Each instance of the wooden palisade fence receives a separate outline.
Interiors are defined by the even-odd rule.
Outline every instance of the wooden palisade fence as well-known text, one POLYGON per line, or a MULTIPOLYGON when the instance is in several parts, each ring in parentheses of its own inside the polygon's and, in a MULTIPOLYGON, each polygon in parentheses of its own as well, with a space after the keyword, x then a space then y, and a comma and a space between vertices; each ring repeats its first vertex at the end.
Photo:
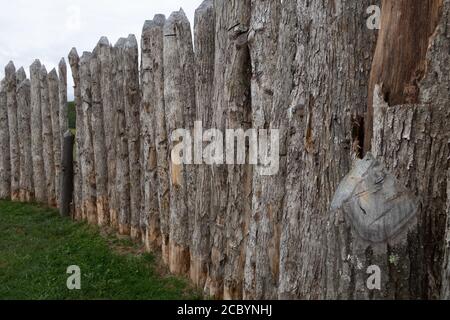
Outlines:
POLYGON ((205 0, 196 12, 193 38, 189 21, 182 10, 146 21, 142 32, 140 66, 138 42, 132 34, 113 45, 103 36, 93 51, 79 55, 74 47, 68 57, 75 85, 76 127, 73 169, 71 153, 62 145, 72 146, 74 137, 68 132, 67 107, 67 72, 64 58, 49 74, 37 59, 30 67, 30 80, 11 63, 6 67, 0 90, 0 198, 59 205, 66 215, 69 209, 73 218, 112 228, 144 244, 149 251, 158 251, 172 273, 189 276, 209 297, 231 299, 307 299, 450 298, 450 147, 450 55, 450 0, 417 0, 414 7, 397 0, 324 1, 205 0), (202 121, 204 129, 279 129, 279 174, 263 177, 253 165, 210 165, 176 164, 171 160, 172 135, 177 128, 193 130, 195 121, 202 121), (389 217, 379 216, 383 224, 378 232, 361 217, 371 214, 374 198, 388 208, 389 217), (380 32, 369 30, 366 25, 366 9, 373 4, 383 5, 380 32), (373 291, 366 287, 367 267, 377 265, 382 273, 381 289, 373 291), (389 199, 379 198, 379 187, 396 195, 389 199), (354 186, 356 177, 365 183, 354 186), (368 189, 375 180, 376 189, 368 189))

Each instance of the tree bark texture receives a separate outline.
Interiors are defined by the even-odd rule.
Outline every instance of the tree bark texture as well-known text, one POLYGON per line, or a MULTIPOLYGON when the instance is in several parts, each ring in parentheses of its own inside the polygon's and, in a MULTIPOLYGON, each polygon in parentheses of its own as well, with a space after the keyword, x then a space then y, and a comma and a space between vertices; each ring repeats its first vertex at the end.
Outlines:
POLYGON ((69 130, 68 115, 67 92, 67 66, 64 58, 62 58, 58 65, 58 77, 59 99, 59 115, 60 137, 60 144, 62 149, 64 140, 64 136, 67 130, 69 130))
POLYGON ((84 52, 80 60, 80 84, 82 105, 83 117, 83 145, 81 161, 82 175, 82 198, 83 206, 88 222, 92 224, 97 224, 98 222, 96 199, 96 175, 95 168, 94 147, 93 143, 94 137, 94 129, 92 123, 93 108, 92 91, 92 85, 90 67, 91 61, 93 57, 92 53, 88 52, 84 52))
POLYGON ((86 215, 83 208, 82 195, 83 175, 82 166, 81 166, 83 154, 82 155, 83 145, 83 114, 81 93, 80 80, 80 59, 75 47, 70 52, 68 57, 74 83, 74 99, 76 111, 76 124, 75 145, 76 143, 74 162, 74 212, 73 214, 76 220, 86 219, 86 215))
POLYGON ((126 38, 120 38, 115 45, 113 50, 114 60, 114 84, 116 89, 114 97, 115 105, 115 109, 117 113, 116 126, 116 171, 116 180, 119 208, 118 217, 119 233, 123 235, 130 235, 130 172, 128 145, 127 124, 124 94, 125 94, 124 75, 124 53, 126 38))
POLYGON ((44 65, 42 65, 40 73, 41 100, 42 130, 43 152, 44 168, 45 174, 47 201, 48 205, 53 207, 57 206, 55 188, 55 163, 53 145, 53 141, 52 118, 49 94, 48 74, 44 65))
POLYGON ((18 130, 20 133, 19 145, 20 155, 20 178, 19 185, 20 189, 19 196, 20 201, 25 202, 31 202, 34 198, 33 169, 31 135, 31 85, 30 80, 24 79, 17 87, 18 122, 18 130))
POLYGON ((11 61, 5 68, 5 81, 6 97, 8 113, 8 122, 10 145, 9 143, 10 151, 11 193, 11 200, 16 201, 20 199, 20 153, 19 140, 18 123, 17 104, 16 93, 16 70, 14 65, 11 61))
POLYGON ((140 158, 140 97, 139 74, 139 64, 138 59, 139 57, 137 41, 134 35, 129 35, 125 43, 124 52, 124 88, 126 125, 128 138, 128 142, 130 182, 130 226, 130 230, 132 239, 140 239, 140 215, 141 207, 140 158))
POLYGON ((109 224, 108 193, 108 178, 107 157, 107 153, 105 135, 104 116, 101 85, 101 62, 99 58, 100 44, 98 44, 94 52, 89 65, 91 77, 91 89, 92 107, 91 120, 93 148, 95 176, 97 220, 99 226, 105 226, 109 224))
MULTIPOLYGON (((195 53, 195 85, 196 107, 196 121, 202 121, 203 128, 210 128, 212 124, 212 115, 213 111, 212 100, 213 96, 214 70, 215 36, 215 23, 214 0, 205 0, 195 12, 194 41, 195 53)), ((196 178, 196 194, 191 246, 190 252, 191 256, 190 277, 196 286, 200 288, 204 287, 207 277, 210 253, 210 238, 211 194, 212 180, 211 169, 209 166, 201 165, 197 167, 196 178)))
POLYGON ((192 39, 189 22, 183 11, 173 12, 166 22, 164 28, 164 92, 167 134, 170 142, 169 153, 170 179, 170 218, 169 265, 171 272, 178 274, 185 274, 189 272, 190 260, 189 248, 190 232, 189 209, 194 208, 187 205, 189 200, 188 192, 193 193, 193 189, 188 189, 191 185, 191 168, 184 164, 175 164, 170 156, 174 143, 171 138, 174 131, 178 129, 190 129, 193 124, 194 101, 193 62, 193 56, 192 39))
MULTIPOLYGON (((141 132, 143 160, 142 164, 143 192, 143 209, 140 222, 145 226, 145 243, 148 250, 158 250, 162 245, 162 224, 167 227, 168 209, 168 202, 163 191, 159 184, 168 188, 167 155, 167 148, 159 152, 162 156, 158 157, 158 143, 162 142, 167 143, 167 139, 165 131, 164 118, 157 120, 165 115, 164 108, 162 63, 163 45, 163 28, 165 21, 165 16, 155 16, 153 20, 146 21, 143 28, 141 43, 142 52, 141 63, 141 89, 142 93, 141 120, 141 132)), ((167 230, 163 236, 168 236, 167 230)))
POLYGON ((4 78, 0 84, 0 152, 0 199, 10 199, 11 193, 11 181, 10 160, 9 133, 8 114, 7 103, 6 84, 4 78))
POLYGON ((47 203, 48 200, 47 195, 46 181, 44 163, 42 129, 43 131, 42 119, 40 73, 41 69, 41 64, 38 59, 30 66, 31 96, 31 140, 33 171, 33 177, 35 200, 41 203, 47 203))
POLYGON ((49 98, 52 126, 53 149, 54 165, 54 180, 56 201, 56 205, 59 205, 60 200, 61 184, 61 147, 60 118, 59 111, 60 107, 59 98, 59 82, 58 75, 55 68, 48 75, 49 98))

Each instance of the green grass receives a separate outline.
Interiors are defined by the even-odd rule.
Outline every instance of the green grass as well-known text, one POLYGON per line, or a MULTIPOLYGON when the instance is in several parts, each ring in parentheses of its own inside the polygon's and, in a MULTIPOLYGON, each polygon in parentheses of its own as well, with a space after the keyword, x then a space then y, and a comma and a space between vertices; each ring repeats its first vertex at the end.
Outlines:
POLYGON ((0 201, 0 299, 124 299, 128 300, 141 299, 199 299, 200 295, 190 287, 187 280, 167 275, 161 269, 154 256, 142 252, 137 245, 127 240, 123 240, 111 235, 100 235, 99 229, 83 223, 76 223, 66 218, 60 218, 55 210, 33 205, 0 201), (81 290, 68 290, 66 285, 67 277, 66 270, 69 265, 78 265, 81 269, 81 290))

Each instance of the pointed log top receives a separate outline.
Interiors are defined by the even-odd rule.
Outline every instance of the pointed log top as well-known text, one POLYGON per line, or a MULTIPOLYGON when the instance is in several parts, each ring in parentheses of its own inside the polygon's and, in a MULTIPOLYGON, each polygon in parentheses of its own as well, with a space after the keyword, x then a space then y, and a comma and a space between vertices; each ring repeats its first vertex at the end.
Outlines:
POLYGON ((49 75, 49 79, 50 78, 57 80, 58 79, 58 75, 56 69, 54 68, 50 71, 49 75))
POLYGON ((29 79, 24 79, 26 80, 21 81, 18 87, 17 86, 17 90, 20 90, 24 88, 24 87, 26 88, 31 87, 31 83, 29 79))
POLYGON ((36 59, 32 64, 30 67, 30 70, 40 70, 41 66, 41 63, 39 59, 36 59))
POLYGON ((23 67, 21 67, 17 70, 16 74, 16 78, 19 84, 27 78, 26 73, 23 67))
POLYGON ((65 69, 67 68, 66 66, 66 62, 64 57, 63 56, 59 62, 58 66, 61 71, 61 69, 65 69))
POLYGON ((161 26, 163 26, 166 20, 166 18, 164 14, 156 14, 153 19, 153 21, 156 25, 161 26))
POLYGON ((71 66, 78 64, 80 59, 77 51, 76 48, 72 48, 68 56, 69 62, 71 66))
POLYGON ((116 48, 123 48, 125 46, 127 39, 122 37, 120 38, 119 38, 114 46, 116 48))
POLYGON ((98 46, 100 47, 105 46, 109 47, 110 45, 108 38, 106 36, 102 36, 99 40, 97 46, 98 46))
POLYGON ((11 61, 10 61, 5 68, 5 75, 6 77, 10 77, 14 74, 15 77, 16 69, 13 62, 11 61))
POLYGON ((198 14, 212 8, 214 4, 214 1, 212 0, 204 0, 196 10, 196 14, 198 14))
POLYGON ((182 9, 179 10, 181 11, 175 11, 171 13, 164 26, 165 32, 165 36, 174 36, 175 32, 174 28, 175 24, 180 24, 185 25, 185 26, 190 28, 190 23, 187 17, 182 9))
POLYGON ((87 51, 84 51, 80 60, 80 64, 87 63, 92 57, 92 53, 87 51))
POLYGON ((134 34, 130 34, 126 40, 126 44, 125 44, 127 48, 136 48, 138 47, 138 43, 136 38, 134 34))
POLYGON ((48 72, 47 74, 47 70, 45 65, 42 65, 40 70, 40 74, 43 76, 47 76, 48 72))

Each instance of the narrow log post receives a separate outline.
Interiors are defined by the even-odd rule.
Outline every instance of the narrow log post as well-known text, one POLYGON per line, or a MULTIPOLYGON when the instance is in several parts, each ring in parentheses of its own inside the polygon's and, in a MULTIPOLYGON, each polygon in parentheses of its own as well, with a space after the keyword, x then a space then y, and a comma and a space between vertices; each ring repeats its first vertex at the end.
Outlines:
POLYGON ((68 217, 71 213, 71 206, 73 202, 74 173, 73 166, 73 157, 74 137, 70 130, 67 130, 64 136, 63 146, 62 151, 62 168, 61 173, 62 177, 60 201, 60 212, 61 216, 68 217))
MULTIPOLYGON (((195 71, 196 107, 197 121, 202 121, 203 128, 210 128, 212 124, 212 116, 213 110, 212 101, 214 89, 213 87, 214 79, 215 25, 214 0, 205 0, 195 12, 194 41, 196 66, 195 71)), ((197 287, 202 288, 206 281, 209 262, 210 250, 210 232, 209 228, 211 213, 211 168, 207 165, 202 164, 197 167, 196 188, 195 215, 193 223, 192 240, 190 254, 191 254, 190 277, 197 287)))
POLYGON ((109 224, 108 194, 107 185, 108 184, 107 177, 108 173, 107 164, 107 154, 105 140, 105 133, 103 119, 104 119, 103 110, 103 106, 101 90, 101 76, 100 61, 98 55, 100 45, 98 44, 90 61, 91 86, 92 104, 92 115, 91 120, 92 132, 95 173, 96 187, 96 202, 98 222, 98 226, 105 226, 109 224))
POLYGON ((59 93, 59 114, 60 136, 60 141, 61 139, 60 145, 63 146, 63 142, 65 133, 69 129, 68 116, 67 91, 67 68, 66 63, 64 58, 61 58, 58 67, 59 83, 58 81, 59 93))
POLYGON ((124 92, 124 51, 126 40, 125 38, 120 38, 115 45, 113 50, 114 62, 114 93, 115 109, 117 113, 116 126, 116 154, 117 158, 116 167, 116 178, 119 207, 118 217, 119 233, 122 235, 130 235, 130 171, 128 146, 127 123, 125 109, 124 92))
MULTIPOLYGON (((171 14, 164 27, 164 96, 165 100, 167 133, 170 140, 169 152, 172 152, 174 146, 179 141, 172 141, 174 131, 178 129, 190 129, 195 106, 193 98, 195 93, 194 86, 192 39, 189 22, 183 11, 181 10, 171 14)), ((189 206, 188 191, 187 187, 190 182, 188 165, 181 163, 176 163, 169 153, 170 175, 170 231, 169 254, 169 266, 172 273, 179 274, 185 274, 189 271, 190 263, 189 245, 190 241, 190 231, 189 210, 193 210, 194 206, 189 206)), ((184 149, 183 159, 189 159, 192 155, 187 154, 184 149)), ((194 193, 195 188, 189 189, 189 193, 194 193)), ((189 143, 184 136, 183 143, 189 143)))
POLYGON ((44 163, 43 150, 42 127, 41 95, 40 75, 41 67, 39 60, 36 60, 30 67, 31 95, 31 140, 33 171, 33 177, 35 200, 41 203, 45 203, 48 201, 46 183, 44 163))
POLYGON ((30 80, 26 79, 19 84, 17 91, 18 117, 18 129, 20 133, 19 145, 20 149, 20 201, 25 202, 31 202, 34 198, 33 171, 31 136, 31 85, 30 80))
POLYGON ((10 194, 11 187, 10 174, 10 162, 9 133, 8 116, 6 88, 6 84, 4 78, 0 84, 0 199, 10 199, 11 193, 10 194))
POLYGON ((92 109, 92 81, 90 69, 90 65, 92 58, 92 54, 89 52, 84 52, 80 60, 80 84, 82 105, 83 117, 83 144, 81 161, 82 173, 82 184, 83 206, 87 219, 90 224, 97 224, 98 220, 96 206, 96 183, 95 166, 93 140, 93 127, 91 122, 93 110, 92 109))
POLYGON ((17 110, 16 89, 16 70, 13 63, 9 62, 5 69, 5 81, 7 102, 9 130, 10 146, 11 178, 11 200, 15 201, 19 200, 20 188, 19 184, 20 182, 20 150, 19 143, 18 120, 17 110))
POLYGON ((59 82, 58 75, 56 69, 52 69, 48 76, 49 98, 51 115, 52 127, 53 148, 54 164, 54 182, 55 188, 56 204, 59 205, 60 199, 61 177, 60 179, 61 167, 61 150, 60 117, 59 86, 59 82))
POLYGON ((16 87, 18 88, 21 83, 25 80, 27 79, 27 77, 25 71, 23 67, 20 67, 16 72, 16 87))
POLYGON ((163 58, 158 55, 158 48, 162 48, 162 29, 165 18, 161 19, 157 19, 145 22, 143 29, 141 43, 142 52, 141 65, 141 89, 142 93, 141 110, 141 137, 143 150, 141 150, 143 158, 142 165, 142 169, 143 209, 141 213, 141 228, 145 225, 145 234, 143 235, 147 250, 159 250, 161 247, 160 208, 158 198, 159 192, 157 153, 156 137, 157 127, 157 106, 160 101, 157 96, 162 93, 158 89, 159 81, 164 81, 158 78, 158 74, 162 67, 162 61, 156 61, 163 58))
POLYGON ((116 181, 116 137, 115 126, 117 114, 116 114, 114 98, 115 88, 113 85, 113 58, 111 45, 106 37, 102 37, 99 42, 98 55, 100 62, 100 77, 101 97, 103 109, 103 118, 107 159, 106 164, 108 172, 107 177, 108 206, 109 210, 109 219, 110 225, 114 228, 118 228, 118 201, 116 181))
MULTIPOLYGON (((259 166, 264 167, 261 163, 254 170, 252 188, 253 195, 252 202, 252 211, 249 228, 249 234, 246 251, 246 261, 244 277, 244 299, 276 299, 277 293, 279 254, 279 230, 278 230, 281 207, 271 203, 270 198, 285 188, 276 181, 281 172, 276 172, 272 175, 261 175, 261 171, 259 166), (273 187, 278 185, 279 189, 273 187)), ((274 86, 276 72, 278 48, 278 34, 281 12, 281 1, 274 1, 252 0, 252 7, 249 37, 249 44, 252 67, 251 96, 252 112, 252 128, 257 130, 271 128, 273 98, 275 93, 274 86)), ((283 77, 290 76, 284 72, 283 77)))
POLYGON ((53 207, 57 206, 55 190, 55 165, 53 145, 52 117, 49 96, 48 76, 47 71, 43 64, 40 71, 41 104, 42 122, 43 156, 46 186, 45 184, 47 199, 47 204, 53 207))
POLYGON ((72 72, 72 75, 74 83, 74 94, 76 113, 76 133, 75 137, 76 149, 75 147, 76 153, 74 165, 74 218, 78 220, 86 219, 86 213, 84 212, 82 191, 83 179, 83 173, 81 164, 83 161, 83 145, 84 125, 81 93, 80 80, 80 59, 75 47, 70 52, 68 57, 72 72))
POLYGON ((140 169, 140 107, 139 72, 139 65, 138 61, 139 57, 137 41, 135 35, 129 35, 126 41, 124 51, 124 80, 125 110, 128 139, 129 164, 130 168, 130 207, 131 221, 130 230, 132 239, 141 239, 140 226, 141 196, 140 169))

